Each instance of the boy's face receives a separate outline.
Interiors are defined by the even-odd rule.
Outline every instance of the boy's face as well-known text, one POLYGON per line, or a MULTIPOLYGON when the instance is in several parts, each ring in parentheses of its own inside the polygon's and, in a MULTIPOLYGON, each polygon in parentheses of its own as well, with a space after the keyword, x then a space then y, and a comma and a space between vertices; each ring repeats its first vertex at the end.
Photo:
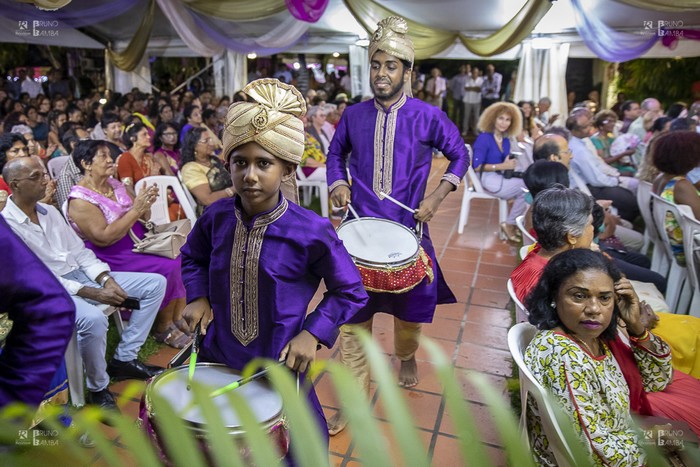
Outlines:
POLYGON ((294 170, 293 166, 276 157, 254 142, 250 142, 236 148, 232 153, 230 160, 230 171, 235 191, 241 199, 242 206, 246 214, 251 217, 264 212, 272 210, 278 203, 280 186, 284 177, 292 175, 294 170))

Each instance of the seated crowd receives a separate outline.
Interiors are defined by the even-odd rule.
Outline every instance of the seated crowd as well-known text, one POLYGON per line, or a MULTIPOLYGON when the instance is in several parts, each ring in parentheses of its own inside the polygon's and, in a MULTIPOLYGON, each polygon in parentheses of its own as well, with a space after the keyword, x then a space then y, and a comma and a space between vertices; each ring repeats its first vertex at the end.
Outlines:
MULTIPOLYGON (((614 110, 591 111, 588 105, 575 105, 561 126, 551 126, 558 117, 545 115, 530 102, 497 102, 485 108, 478 120, 472 165, 487 192, 514 202, 501 229, 508 241, 519 242, 520 232, 515 222, 521 215, 537 242, 511 276, 516 296, 529 312, 528 320, 540 330, 524 356, 535 378, 552 393, 569 413, 577 432, 588 442, 591 458, 600 465, 642 465, 645 459, 630 414, 653 415, 686 422, 700 435, 700 365, 695 365, 697 350, 680 337, 679 327, 700 329, 699 320, 673 314, 658 297, 666 291, 666 278, 650 269, 650 261, 642 251, 644 236, 634 228, 640 214, 636 195, 640 180, 653 183, 653 191, 669 201, 690 206, 696 218, 700 215, 700 135, 696 131, 700 103, 687 108, 674 104, 665 115, 658 100, 650 98, 640 102, 624 101, 614 110)), ((209 92, 148 96, 135 91, 102 104, 99 95, 70 102, 58 94, 51 99, 40 94, 18 102, 4 117, 0 145, 0 212, 12 229, 60 280, 75 302, 78 347, 86 367, 88 402, 114 408, 114 400, 108 389, 109 377, 146 379, 163 370, 140 362, 136 356, 150 331, 157 341, 181 349, 189 343, 182 317, 186 302, 180 260, 133 252, 134 242, 143 237, 153 203, 167 196, 171 221, 186 217, 180 205, 189 202, 148 184, 135 191, 137 182, 153 175, 177 176, 194 200, 197 216, 217 200, 234 197, 232 178, 221 158, 221 137, 230 97, 216 98, 209 92), (105 362, 107 307, 120 307, 127 298, 140 299, 140 307, 134 308, 112 359, 105 362)), ((342 112, 349 102, 342 92, 329 104, 324 89, 307 93, 305 148, 296 177, 324 181, 327 150, 342 112)), ((555 465, 541 429, 537 406, 528 415, 533 451, 542 463, 555 465)), ((678 262, 684 264, 682 236, 678 224, 670 217, 665 224, 678 262)), ((246 96, 237 92, 232 101, 246 100, 246 96)))
MULTIPOLYGON (((583 106, 574 108, 566 119, 566 128, 546 127, 532 145, 533 164, 494 167, 523 170, 521 184, 526 189, 524 210, 516 197, 512 209, 524 216, 524 225, 536 240, 511 276, 514 296, 526 312, 518 318, 528 321, 539 329, 523 357, 534 378, 561 404, 591 456, 591 465, 643 465, 646 457, 632 417, 660 417, 700 435, 700 377, 697 341, 700 336, 700 319, 669 308, 663 299, 667 277, 650 269, 650 259, 640 251, 644 237, 633 228, 641 221, 636 192, 640 180, 652 184, 652 192, 672 203, 687 205, 697 219, 700 214, 700 194, 694 172, 700 172, 700 135, 696 130, 700 103, 688 109, 671 108, 665 116, 657 99, 646 99, 641 104, 625 102, 620 106, 621 120, 613 111, 603 110, 595 114, 583 106)), ((534 456, 541 465, 557 465, 543 428, 542 415, 534 399, 528 399, 527 427, 534 456)), ((665 226, 676 261, 685 267, 682 232, 676 218, 668 213, 665 226)), ((504 110, 496 118, 495 128, 504 134, 513 112, 504 110)), ((478 144, 475 144, 475 166, 478 172, 478 144)), ((504 193, 507 179, 495 185, 504 193)), ((507 151, 502 151, 500 163, 506 162, 507 151)), ((494 151, 502 148, 498 140, 494 140, 494 151)), ((516 240, 517 232, 506 232, 516 240)))

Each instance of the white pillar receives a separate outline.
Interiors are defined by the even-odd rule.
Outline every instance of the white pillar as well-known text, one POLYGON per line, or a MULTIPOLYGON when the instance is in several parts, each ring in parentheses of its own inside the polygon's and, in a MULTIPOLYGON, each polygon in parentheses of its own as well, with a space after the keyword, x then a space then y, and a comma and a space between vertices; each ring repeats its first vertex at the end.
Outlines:
POLYGON ((371 96, 372 92, 369 83, 369 60, 367 48, 354 45, 349 45, 349 60, 352 96, 371 96))
POLYGON ((145 93, 152 93, 151 82, 151 73, 149 59, 149 55, 145 53, 138 65, 132 72, 127 72, 120 69, 110 63, 113 71, 113 89, 115 92, 124 93, 130 92, 135 87, 145 93))

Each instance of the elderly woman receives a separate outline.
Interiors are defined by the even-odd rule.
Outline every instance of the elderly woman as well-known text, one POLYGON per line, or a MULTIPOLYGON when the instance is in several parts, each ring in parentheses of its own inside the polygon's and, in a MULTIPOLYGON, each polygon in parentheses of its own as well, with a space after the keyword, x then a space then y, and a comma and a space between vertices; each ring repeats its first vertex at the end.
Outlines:
MULTIPOLYGON (((640 302, 631 285, 610 262, 600 254, 586 249, 573 249, 556 256, 547 264, 540 281, 526 302, 530 322, 539 329, 525 352, 525 362, 535 378, 561 405, 588 450, 590 465, 628 466, 645 464, 646 459, 630 413, 629 387, 608 344, 617 337, 618 318, 623 322, 630 337, 631 350, 646 391, 661 391, 669 384, 672 374, 670 350, 665 342, 648 331, 642 322, 640 302)), ((532 450, 537 462, 544 465, 557 465, 542 429, 539 409, 533 403, 528 414, 528 425, 532 450)))
MULTIPOLYGON (((667 132, 655 140, 653 148, 653 161, 655 166, 661 173, 656 177, 652 188, 653 192, 670 202, 690 206, 696 219, 700 219, 700 193, 697 189, 686 177, 687 173, 700 165, 700 134, 692 131, 667 132)), ((685 265, 685 257, 683 245, 682 229, 672 214, 667 213, 665 225, 674 255, 680 265, 685 265)))
POLYGON ((484 188, 499 198, 514 201, 506 221, 500 225, 501 231, 510 241, 518 242, 518 234, 515 219, 519 216, 524 214, 527 208, 524 198, 524 184, 521 178, 516 177, 517 173, 513 173, 517 164, 516 158, 511 155, 511 146, 509 138, 517 136, 522 126, 522 119, 520 109, 512 103, 498 102, 486 108, 479 119, 478 128, 481 132, 474 143, 473 150, 473 168, 480 173, 481 181, 484 188))
POLYGON ((193 128, 186 135, 181 155, 181 171, 183 183, 192 194, 197 203, 197 214, 201 215, 205 208, 220 199, 234 197, 234 192, 230 174, 220 159, 214 155, 214 146, 211 136, 205 128, 193 128))
POLYGON ((307 131, 319 144, 320 142, 321 149, 324 155, 328 154, 328 149, 333 136, 333 134, 329 133, 326 127, 327 119, 327 113, 324 106, 313 106, 309 108, 306 118, 308 122, 307 131))
POLYGON ((517 298, 524 303, 527 294, 538 281, 542 270, 552 257, 566 250, 577 248, 590 249, 594 236, 592 211, 593 202, 591 197, 577 190, 568 189, 561 185, 556 185, 537 194, 533 203, 532 214, 532 222, 537 238, 538 246, 529 253, 518 267, 510 274, 517 298))
POLYGON ((175 348, 183 348, 191 339, 177 329, 176 321, 180 321, 185 304, 185 290, 182 280, 180 258, 174 259, 133 252, 134 242, 132 234, 141 239, 146 231, 141 222, 149 220, 151 206, 159 196, 157 186, 144 187, 135 198, 125 189, 124 184, 114 179, 115 169, 107 144, 103 141, 89 140, 77 143, 72 155, 75 164, 84 176, 80 182, 70 190, 68 202, 68 219, 74 228, 100 260, 104 261, 115 271, 149 272, 161 274, 168 280, 162 307, 154 325, 154 336, 157 341, 175 348))

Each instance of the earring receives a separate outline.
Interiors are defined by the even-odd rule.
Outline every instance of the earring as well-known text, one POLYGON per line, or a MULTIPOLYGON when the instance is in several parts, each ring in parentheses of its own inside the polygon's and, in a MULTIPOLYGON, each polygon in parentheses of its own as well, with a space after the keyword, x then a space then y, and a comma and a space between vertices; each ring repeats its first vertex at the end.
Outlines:
POLYGON ((194 152, 195 157, 196 156, 198 155, 198 151, 196 149, 194 152))
POLYGON ((552 301, 550 305, 552 307, 550 308, 556 309, 556 305, 555 301, 552 301))

